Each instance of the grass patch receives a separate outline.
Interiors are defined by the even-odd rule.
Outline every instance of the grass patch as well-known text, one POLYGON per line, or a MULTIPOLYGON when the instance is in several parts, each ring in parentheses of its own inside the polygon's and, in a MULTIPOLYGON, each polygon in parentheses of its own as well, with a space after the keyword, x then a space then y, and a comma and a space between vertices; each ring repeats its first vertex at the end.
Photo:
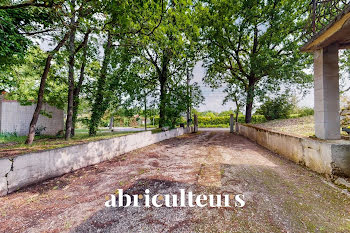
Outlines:
POLYGON ((314 117, 312 116, 308 116, 304 117, 287 119, 274 120, 264 123, 258 124, 254 124, 257 126, 273 130, 290 134, 292 134, 305 137, 313 136, 315 134, 314 127, 314 117))
POLYGON ((203 124, 199 123, 198 126, 200 128, 230 128, 230 125, 228 124, 203 124))
POLYGON ((27 153, 64 147, 73 145, 86 143, 91 141, 95 141, 105 139, 122 136, 130 134, 137 133, 137 132, 132 131, 114 132, 98 131, 96 136, 90 138, 87 131, 79 129, 74 137, 73 137, 68 142, 61 137, 49 136, 37 136, 34 141, 32 145, 28 145, 24 144, 27 136, 18 136, 14 135, 10 136, 0 136, 0 158, 5 157, 12 157, 16 155, 27 153))
POLYGON ((152 134, 158 133, 162 132, 162 129, 160 128, 156 128, 158 129, 153 129, 151 130, 152 134))
MULTIPOLYGON (((18 136, 14 133, 4 133, 0 134, 0 144, 11 143, 21 143, 25 141, 26 140, 26 136, 18 136)), ((48 138, 48 136, 39 136, 36 138, 42 138, 40 139, 47 138, 48 138)))

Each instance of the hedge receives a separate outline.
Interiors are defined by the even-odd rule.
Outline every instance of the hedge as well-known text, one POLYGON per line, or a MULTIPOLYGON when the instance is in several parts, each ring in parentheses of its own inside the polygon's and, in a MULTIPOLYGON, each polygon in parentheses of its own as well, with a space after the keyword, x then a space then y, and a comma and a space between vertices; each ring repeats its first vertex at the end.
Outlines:
POLYGON ((229 124, 225 124, 213 125, 208 125, 200 124, 199 122, 198 127, 201 128, 229 128, 230 126, 229 124))
MULTIPOLYGON (((224 116, 222 117, 198 117, 198 124, 201 125, 229 125, 230 121, 230 116, 224 116)), ((263 115, 254 115, 253 114, 251 123, 262 123, 267 121, 263 115)), ((238 122, 240 123, 244 123, 245 121, 245 116, 243 115, 239 115, 238 118, 238 122)))

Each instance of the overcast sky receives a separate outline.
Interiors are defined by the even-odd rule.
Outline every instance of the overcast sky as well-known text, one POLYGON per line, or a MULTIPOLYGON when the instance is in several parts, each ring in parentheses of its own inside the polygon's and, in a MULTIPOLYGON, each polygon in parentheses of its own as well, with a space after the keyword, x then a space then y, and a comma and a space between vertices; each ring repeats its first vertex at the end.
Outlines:
MULTIPOLYGON (((199 110, 202 111, 206 111, 211 110, 217 112, 225 111, 226 110, 235 109, 235 105, 233 102, 227 103, 225 104, 227 105, 222 105, 225 95, 223 92, 224 88, 212 90, 211 88, 206 86, 203 82, 202 79, 205 75, 205 70, 202 66, 202 62, 199 62, 195 67, 193 73, 194 77, 193 81, 198 83, 201 87, 202 92, 205 99, 204 103, 200 105, 199 110)), ((301 106, 313 107, 313 103, 314 99, 313 95, 313 91, 311 88, 308 93, 303 99, 302 96, 298 96, 298 99, 301 99, 298 105, 301 106)))

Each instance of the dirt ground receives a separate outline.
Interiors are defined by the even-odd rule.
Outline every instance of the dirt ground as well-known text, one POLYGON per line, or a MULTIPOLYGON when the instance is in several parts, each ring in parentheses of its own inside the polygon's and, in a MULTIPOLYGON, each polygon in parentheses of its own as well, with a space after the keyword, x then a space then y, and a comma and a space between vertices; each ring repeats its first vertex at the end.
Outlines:
POLYGON ((91 166, 27 188, 4 197, 0 197, 0 232, 350 232, 350 197, 337 188, 330 186, 322 177, 259 146, 242 137, 222 131, 207 131, 171 139, 124 155, 115 159, 91 166), (132 194, 144 193, 144 189, 150 189, 151 193, 170 194, 178 193, 180 188, 197 194, 243 194, 246 205, 242 208, 232 207, 222 208, 198 207, 158 208, 152 207, 106 208, 104 204, 108 195, 113 193, 120 187, 127 193, 132 194))
POLYGON ((257 126, 274 130, 298 136, 307 137, 312 136, 315 134, 314 123, 314 116, 304 116, 306 117, 295 118, 274 120, 259 124, 254 124, 257 126))

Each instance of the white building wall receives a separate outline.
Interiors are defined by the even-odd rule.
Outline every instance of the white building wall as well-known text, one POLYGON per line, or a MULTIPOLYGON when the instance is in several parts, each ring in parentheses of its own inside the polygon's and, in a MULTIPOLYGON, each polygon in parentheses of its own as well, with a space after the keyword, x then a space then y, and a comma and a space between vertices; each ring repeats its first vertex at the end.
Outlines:
MULTIPOLYGON (((36 105, 35 104, 28 106, 22 106, 19 102, 10 100, 0 100, 0 133, 16 133, 20 136, 28 134, 29 127, 36 105)), ((36 127, 45 127, 47 128, 40 133, 47 135, 55 135, 64 128, 64 119, 63 110, 58 109, 47 104, 43 104, 42 110, 48 113, 53 117, 50 118, 44 115, 40 115, 36 127)))

